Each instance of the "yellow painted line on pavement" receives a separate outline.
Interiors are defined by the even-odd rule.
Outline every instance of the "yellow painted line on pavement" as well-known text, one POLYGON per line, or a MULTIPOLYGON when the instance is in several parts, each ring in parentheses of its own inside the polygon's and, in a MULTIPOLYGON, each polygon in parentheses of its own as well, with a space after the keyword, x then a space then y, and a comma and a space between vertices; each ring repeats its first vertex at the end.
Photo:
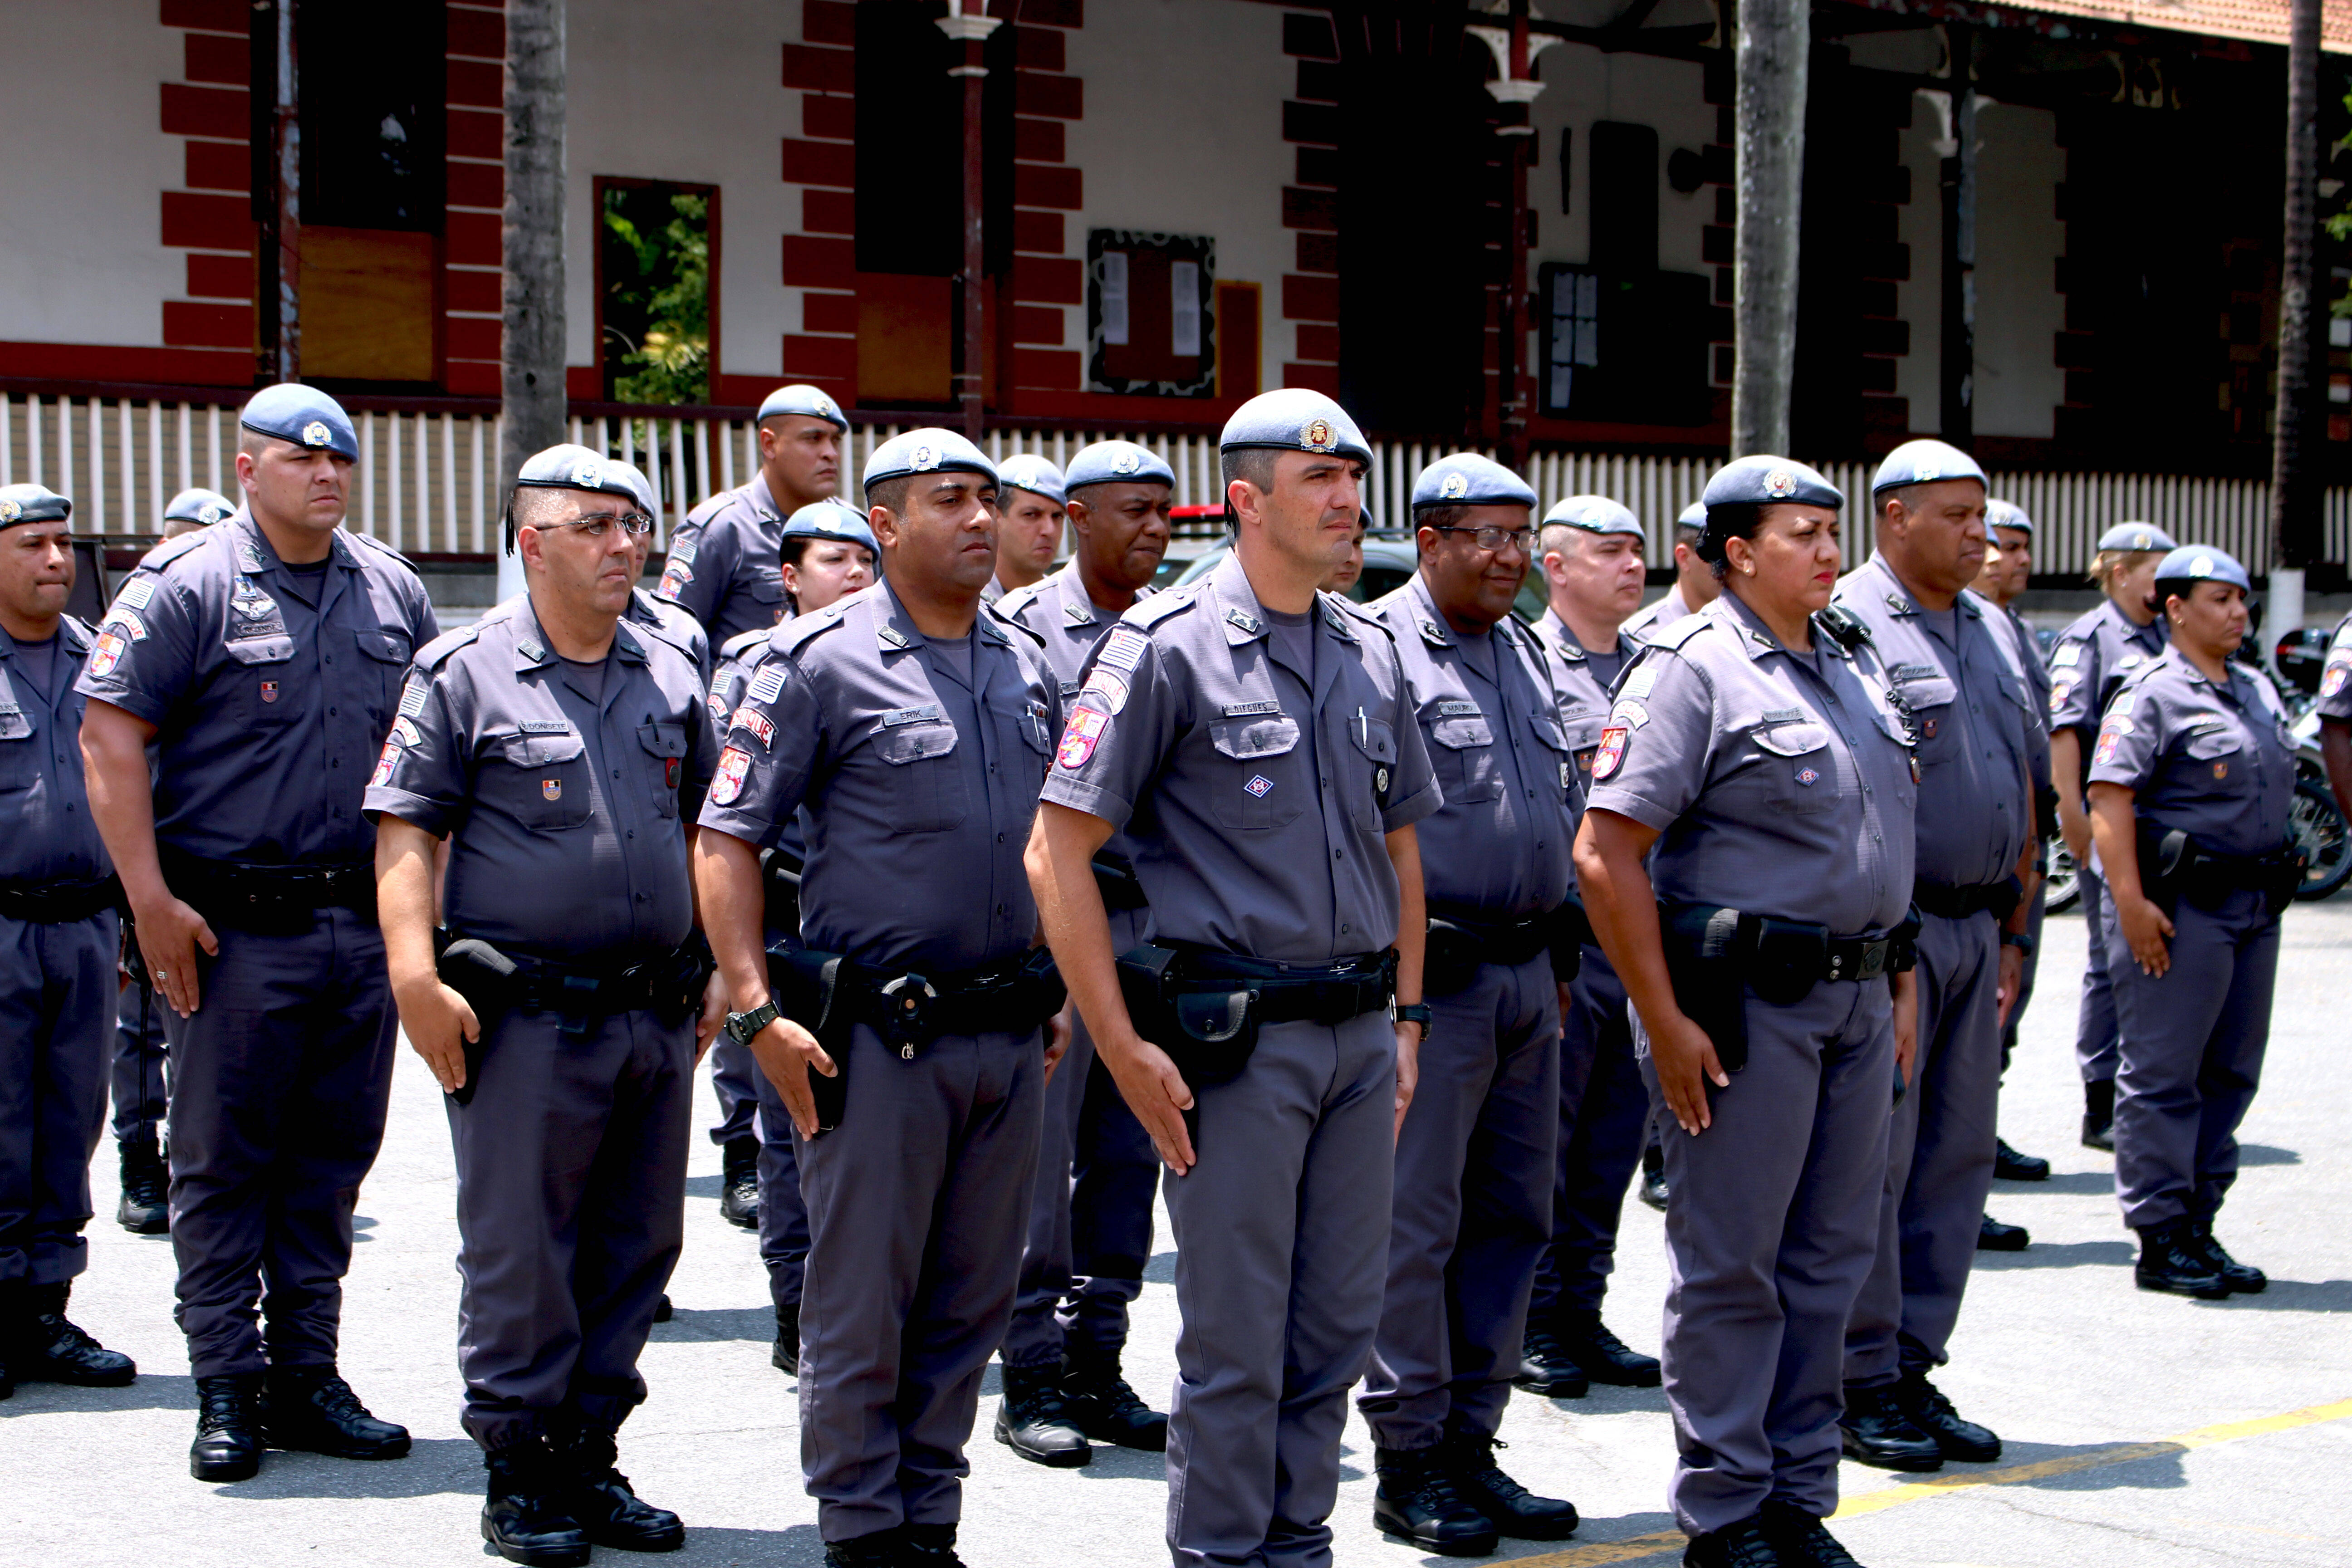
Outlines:
MULTIPOLYGON (((1884 1488, 1847 1499, 1832 1520, 1836 1522, 1916 1501, 1990 1486, 2029 1483, 2054 1477, 2186 1452, 2216 1445, 2352 1417, 2352 1398, 2273 1415, 2215 1425, 2160 1441, 2117 1446, 1994 1469, 1958 1472, 1930 1479, 1884 1488)), ((1687 1539, 1677 1530, 1510 1560, 1509 1568, 1595 1568, 1683 1550, 1687 1539)))

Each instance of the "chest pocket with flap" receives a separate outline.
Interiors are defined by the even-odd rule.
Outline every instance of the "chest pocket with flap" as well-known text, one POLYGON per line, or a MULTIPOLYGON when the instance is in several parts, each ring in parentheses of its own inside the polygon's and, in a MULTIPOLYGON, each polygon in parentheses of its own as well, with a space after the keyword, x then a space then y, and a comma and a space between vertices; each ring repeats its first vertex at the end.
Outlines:
POLYGON ((1303 811, 1312 786, 1299 752, 1300 730, 1297 721, 1284 713, 1212 720, 1208 726, 1212 745, 1221 759, 1214 791, 1217 819, 1222 826, 1245 830, 1265 830, 1286 826, 1303 811))
POLYGON ((934 703, 919 708, 886 714, 872 741, 876 753, 892 771, 894 827, 900 833, 929 833, 951 830, 963 823, 969 805, 960 764, 953 757, 960 740, 955 727, 934 703))
POLYGON ((492 750, 493 766, 485 767, 484 790, 533 831, 561 831, 586 825, 593 812, 592 783, 584 742, 576 732, 521 733, 505 738, 492 750))

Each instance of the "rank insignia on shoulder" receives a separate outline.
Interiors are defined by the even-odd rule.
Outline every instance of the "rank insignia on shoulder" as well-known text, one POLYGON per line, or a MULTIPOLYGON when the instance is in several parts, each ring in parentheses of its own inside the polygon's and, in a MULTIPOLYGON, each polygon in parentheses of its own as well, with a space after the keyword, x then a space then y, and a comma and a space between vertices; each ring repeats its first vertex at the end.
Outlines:
POLYGON ((894 627, 887 625, 882 625, 877 627, 877 640, 887 648, 893 650, 904 650, 911 646, 908 640, 894 627))
POLYGON ((1262 623, 1255 616, 1236 606, 1226 610, 1223 619, 1254 637, 1262 630, 1262 623))
POLYGON ((1430 619, 1423 618, 1418 623, 1421 634, 1424 640, 1433 646, 1441 647, 1449 646, 1449 640, 1444 631, 1430 619))
POLYGON ((1094 624, 1095 616, 1087 608, 1076 604, 1066 604, 1065 610, 1066 620, 1075 626, 1088 626, 1094 624))
POLYGON ((1885 601, 1891 612, 1899 616, 1913 615, 1916 613, 1915 608, 1905 596, 1897 593, 1890 593, 1885 595, 1885 601))

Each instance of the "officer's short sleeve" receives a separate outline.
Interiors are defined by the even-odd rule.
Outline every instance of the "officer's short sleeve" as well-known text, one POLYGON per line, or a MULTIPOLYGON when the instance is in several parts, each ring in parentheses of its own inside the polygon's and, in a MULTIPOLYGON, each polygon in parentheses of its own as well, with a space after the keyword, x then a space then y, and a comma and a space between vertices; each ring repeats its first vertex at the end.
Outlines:
POLYGON ((698 823, 765 848, 771 847, 805 798, 827 739, 822 709, 808 678, 793 658, 772 652, 755 671, 717 755, 698 823))
POLYGON ((2053 737, 2060 730, 2089 731, 2098 724, 2101 716, 2095 707, 2100 679, 2098 647, 2095 637, 2063 638, 2053 650, 2051 671, 2053 681, 2049 704, 2049 725, 2053 737))
POLYGON ((672 541, 655 597, 681 607, 707 630, 734 568, 731 531, 711 525, 724 509, 724 502, 699 523, 690 519, 672 541))
POLYGON ((1586 808, 1612 811, 1662 832, 1696 802, 1706 782, 1716 732, 1714 692, 1700 672, 1678 653, 1652 651, 1622 679, 1596 750, 1586 808), (1654 679, 1644 688, 1633 676, 1642 669, 1654 671, 1654 679))
POLYGON ((2316 708, 2323 720, 2352 723, 2352 616, 2347 616, 2336 631, 2326 654, 2316 708))
POLYGON ((126 584, 107 623, 101 626, 75 685, 77 691, 160 726, 194 681, 202 614, 198 597, 190 584, 143 572, 126 584), (134 604, 142 584, 150 588, 142 602, 134 604))
POLYGON ((724 742, 721 726, 724 717, 706 700, 692 703, 688 718, 689 750, 681 783, 680 813, 685 821, 698 821, 713 780, 724 742))
POLYGON ((437 674, 413 668, 404 689, 404 700, 363 795, 363 810, 372 819, 389 815, 440 838, 460 830, 471 812, 469 721, 459 710, 447 664, 437 674), (418 686, 424 687, 422 705, 413 700, 418 686))
POLYGON ((2168 738, 2163 704, 2137 686, 2126 686, 2110 705, 2101 721, 2091 757, 2088 782, 2116 784, 2138 793, 2151 781, 2168 738))
POLYGON ((1382 815, 1382 829, 1390 834, 1429 816, 1442 808, 1444 802, 1412 694, 1398 660, 1397 679, 1398 705, 1391 722, 1398 742, 1396 771, 1382 815))
MULTIPOLYGON (((1124 827, 1175 742, 1184 704, 1160 646, 1140 629, 1122 625, 1113 628, 1088 658, 1078 695, 1069 703, 1040 799, 1100 817, 1116 828, 1124 827)), ((1409 711, 1402 727, 1413 728, 1409 711)))

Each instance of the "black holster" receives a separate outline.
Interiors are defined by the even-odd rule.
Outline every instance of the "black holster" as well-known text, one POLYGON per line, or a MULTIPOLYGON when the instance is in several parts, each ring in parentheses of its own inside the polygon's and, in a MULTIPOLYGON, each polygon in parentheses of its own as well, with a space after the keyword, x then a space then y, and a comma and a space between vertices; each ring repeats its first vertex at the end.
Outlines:
POLYGON ((1580 946, 1591 930, 1580 903, 1572 895, 1552 911, 1522 920, 1498 922, 1483 921, 1461 912, 1433 908, 1428 913, 1424 952, 1423 994, 1426 997, 1452 994, 1468 987, 1484 963, 1517 967, 1548 952, 1555 977, 1563 984, 1573 979, 1580 964, 1580 946))
POLYGON ((1707 1035, 1726 1072, 1742 1071, 1747 1058, 1745 1016, 1746 987, 1740 957, 1740 912, 1727 909, 1660 903, 1660 921, 1664 952, 1677 1007, 1707 1035))
POLYGON ((446 931, 436 931, 436 973, 441 981, 465 999, 478 1019, 478 1037, 465 1043, 465 1081, 450 1097, 461 1106, 470 1103, 477 1087, 487 1044, 514 998, 519 972, 514 963, 486 942, 470 938, 452 940, 446 931))
POLYGON ((2232 856, 2206 850, 2182 829, 2166 829, 2143 818, 2138 824, 2137 848, 2143 892, 2170 917, 2176 912, 2179 898, 2186 897, 2194 907, 2210 911, 2219 909, 2232 892, 2243 890, 2262 893, 2267 912, 2273 917, 2283 913, 2303 885, 2307 864, 2304 852, 2291 843, 2261 856, 2232 856))
POLYGON ((675 1028, 697 1016, 714 963, 707 943, 698 931, 674 950, 651 955, 616 970, 609 963, 583 965, 502 952, 486 941, 436 931, 436 974, 467 1001, 479 1025, 479 1037, 467 1047, 467 1081, 455 1097, 461 1105, 470 1100, 484 1046, 499 1019, 510 1009, 556 1014, 564 1036, 579 1037, 607 1016, 640 1009, 649 1011, 667 1027, 675 1028))
POLYGON ((1706 905, 1660 903, 1660 921, 1664 951, 1678 1007, 1707 1033, 1727 1072, 1739 1071, 1747 1059, 1744 1005, 1747 991, 1771 1006, 1794 1006, 1822 982, 1869 980, 1915 968, 1919 920, 1915 909, 1885 938, 1834 938, 1826 927, 1706 905))
POLYGON ((772 933, 797 934, 800 925, 801 863, 780 847, 764 851, 761 857, 764 927, 772 933))
POLYGON ((1130 860, 1123 855, 1108 849, 1097 852, 1091 862, 1091 868, 1107 911, 1115 913, 1148 908, 1148 900, 1130 860))
POLYGON ((1174 972, 1182 954, 1171 948, 1143 944, 1118 956, 1116 969, 1123 997, 1137 1032, 1169 1056, 1189 1086, 1196 1088, 1224 1082, 1237 1077, 1255 1050, 1260 1026, 1255 1005, 1261 994, 1246 984, 1214 991, 1180 983, 1174 972))

